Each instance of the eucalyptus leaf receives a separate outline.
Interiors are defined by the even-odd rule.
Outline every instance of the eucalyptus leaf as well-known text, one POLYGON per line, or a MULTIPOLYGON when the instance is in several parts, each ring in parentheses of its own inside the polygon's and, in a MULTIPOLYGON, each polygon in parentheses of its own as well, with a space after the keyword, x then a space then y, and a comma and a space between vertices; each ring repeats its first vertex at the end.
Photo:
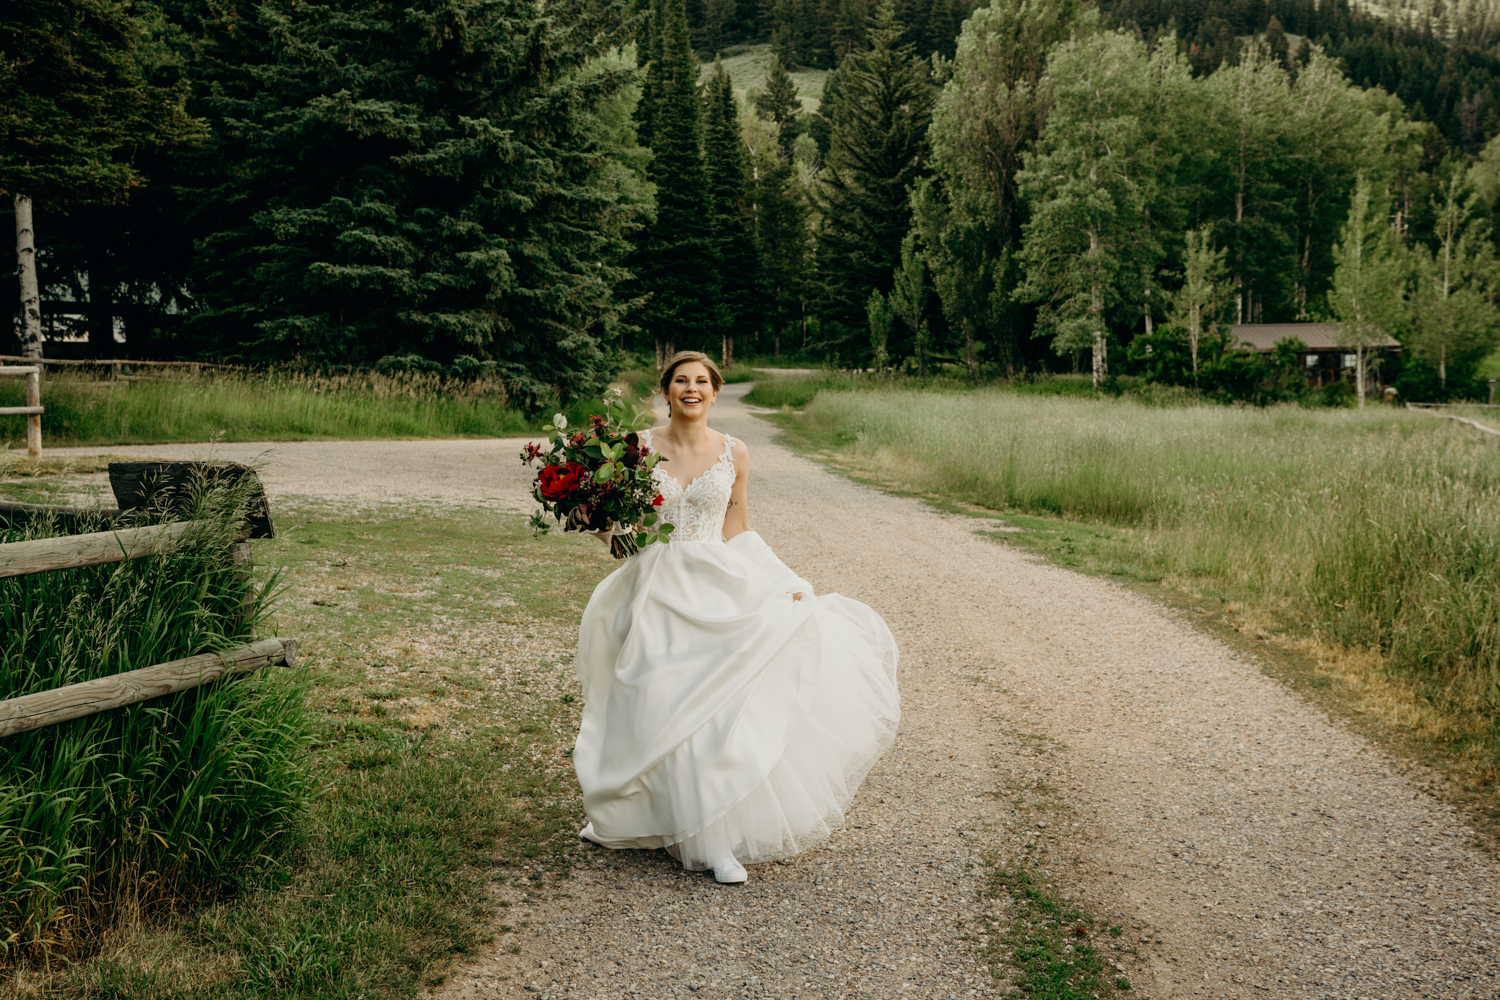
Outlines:
POLYGON ((553 423, 558 431, 566 430, 568 423, 566 416, 561 413, 556 413, 553 419, 553 423))
POLYGON ((653 512, 648 512, 643 516, 642 521, 643 525, 649 527, 655 524, 659 519, 658 515, 653 512))
POLYGON ((667 522, 660 527, 659 531, 664 534, 669 534, 675 530, 675 526, 667 522))

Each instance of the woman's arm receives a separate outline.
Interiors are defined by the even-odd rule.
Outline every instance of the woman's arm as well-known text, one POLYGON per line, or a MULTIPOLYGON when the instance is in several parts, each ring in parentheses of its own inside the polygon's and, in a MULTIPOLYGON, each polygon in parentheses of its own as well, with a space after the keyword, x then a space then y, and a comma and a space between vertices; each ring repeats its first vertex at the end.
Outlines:
POLYGON ((747 501, 750 466, 748 450, 742 441, 735 440, 731 453, 733 459, 736 475, 724 521, 723 536, 726 541, 744 532, 749 531, 747 501))

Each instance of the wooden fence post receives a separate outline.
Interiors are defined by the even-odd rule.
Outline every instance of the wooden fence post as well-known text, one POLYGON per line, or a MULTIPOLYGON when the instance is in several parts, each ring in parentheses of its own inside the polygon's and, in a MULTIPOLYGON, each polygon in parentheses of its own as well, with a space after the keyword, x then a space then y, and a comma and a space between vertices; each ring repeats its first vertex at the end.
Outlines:
MULTIPOLYGON (((29 457, 38 457, 42 456, 41 413, 32 413, 27 415, 27 448, 29 457)), ((40 370, 26 375, 26 406, 36 408, 41 407, 40 378, 40 370)))

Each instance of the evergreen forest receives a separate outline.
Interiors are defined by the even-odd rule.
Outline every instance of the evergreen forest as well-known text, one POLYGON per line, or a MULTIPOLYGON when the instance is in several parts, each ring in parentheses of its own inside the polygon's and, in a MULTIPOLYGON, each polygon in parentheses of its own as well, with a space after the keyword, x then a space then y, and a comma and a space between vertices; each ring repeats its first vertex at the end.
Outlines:
POLYGON ((70 312, 96 342, 130 355, 351 369, 409 367, 486 374, 527 411, 592 396, 625 364, 692 347, 722 358, 784 356, 845 367, 1012 377, 1043 371, 1092 371, 1098 385, 1124 373, 1258 402, 1291 397, 1300 381, 1295 343, 1258 357, 1229 349, 1231 323, 1333 321, 1352 345, 1401 340, 1400 393, 1415 400, 1475 396, 1479 366, 1500 340, 1495 214, 1500 198, 1500 28, 1493 6, 1329 0, 723 0, 418 0, 397 9, 373 0, 154 0, 14 0, 0 19, 0 188, 18 226, 18 351, 38 352, 43 314, 70 312), (730 69, 749 50, 770 58, 762 80, 736 81, 730 69), (814 94, 792 78, 814 70, 823 80, 814 94))

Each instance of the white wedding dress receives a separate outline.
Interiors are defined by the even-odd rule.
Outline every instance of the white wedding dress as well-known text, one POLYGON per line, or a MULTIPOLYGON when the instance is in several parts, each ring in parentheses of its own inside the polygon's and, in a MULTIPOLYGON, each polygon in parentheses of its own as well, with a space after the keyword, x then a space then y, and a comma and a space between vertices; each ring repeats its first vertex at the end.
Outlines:
POLYGON ((659 513, 676 528, 669 543, 646 546, 597 586, 583 615, 576 663, 584 698, 583 718, 573 757, 589 822, 580 836, 610 848, 666 848, 689 870, 707 870, 731 855, 746 864, 796 854, 830 835, 869 769, 891 744, 898 728, 897 649, 885 622, 865 604, 834 594, 816 596, 811 586, 784 565, 755 531, 723 541, 722 527, 735 475, 728 437, 717 463, 684 489, 660 464, 652 473, 665 500, 659 513))

